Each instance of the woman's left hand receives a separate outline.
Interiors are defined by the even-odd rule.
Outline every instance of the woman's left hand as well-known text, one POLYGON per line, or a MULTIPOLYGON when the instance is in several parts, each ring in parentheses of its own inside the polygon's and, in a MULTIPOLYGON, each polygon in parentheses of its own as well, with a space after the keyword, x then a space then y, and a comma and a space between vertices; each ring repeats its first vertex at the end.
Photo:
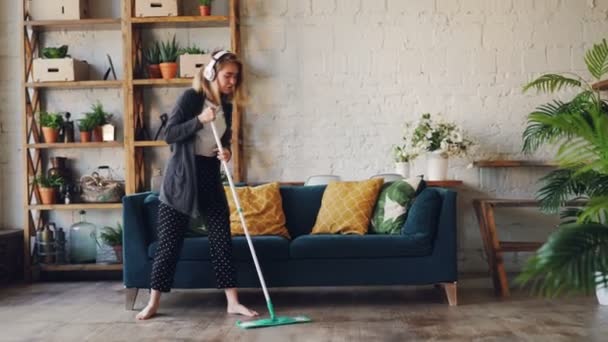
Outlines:
POLYGON ((221 153, 220 153, 219 149, 216 148, 215 151, 217 154, 217 158, 222 161, 229 162, 231 158, 231 154, 230 150, 224 148, 223 150, 223 154, 221 153))

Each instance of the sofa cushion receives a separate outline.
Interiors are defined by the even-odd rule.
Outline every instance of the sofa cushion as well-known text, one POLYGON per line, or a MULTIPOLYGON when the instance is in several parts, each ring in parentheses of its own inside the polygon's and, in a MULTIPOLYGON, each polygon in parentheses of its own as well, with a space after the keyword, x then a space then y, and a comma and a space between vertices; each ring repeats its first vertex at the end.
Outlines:
MULTIPOLYGON (((279 190, 279 186, 278 182, 274 182, 268 184, 252 187, 248 186, 242 187, 236 187, 236 192, 240 202, 243 215, 250 235, 254 236, 259 235, 273 235, 282 236, 289 239, 290 235, 285 226, 285 217, 282 205, 282 199, 279 190)), ((225 187, 226 195, 230 210, 230 228, 233 236, 244 235, 244 231, 236 205, 229 187, 225 187)))
MULTIPOLYGON (((259 259, 278 260, 283 260, 288 258, 289 250, 289 241, 285 238, 277 236, 256 236, 251 238, 259 259)), ((210 260, 209 241, 207 237, 185 238, 180 255, 180 260, 210 260)), ((245 237, 233 237, 232 241, 233 249, 233 256, 235 260, 244 261, 252 260, 248 245, 245 237)), ((153 259, 158 245, 157 241, 150 244, 148 248, 148 256, 153 259)))
POLYGON ((327 185, 317 185, 315 186, 281 186, 280 191, 282 198, 284 211, 286 219, 286 225, 290 235, 294 238, 310 233, 314 224, 320 208, 323 195, 327 185))
POLYGON ((428 241, 432 241, 436 233, 442 205, 442 200, 441 196, 437 190, 432 188, 425 188, 414 200, 408 213, 408 215, 402 230, 402 235, 411 237, 413 239, 428 241))
POLYGON ((371 221, 370 229, 370 233, 381 234, 400 234, 406 218, 407 212, 414 197, 421 180, 420 176, 407 179, 402 179, 384 184, 381 190, 376 203, 371 221))
POLYGON ((290 245, 290 257, 296 259, 312 259, 333 258, 337 259, 352 258, 380 258, 389 257, 422 256, 430 255, 432 251, 432 244, 428 241, 420 241, 413 237, 398 235, 308 235, 301 236, 293 240, 290 245))
POLYGON ((321 207, 311 234, 353 234, 362 235, 367 233, 373 208, 376 202, 379 191, 384 181, 381 177, 363 181, 335 182, 329 183, 323 195, 321 207))

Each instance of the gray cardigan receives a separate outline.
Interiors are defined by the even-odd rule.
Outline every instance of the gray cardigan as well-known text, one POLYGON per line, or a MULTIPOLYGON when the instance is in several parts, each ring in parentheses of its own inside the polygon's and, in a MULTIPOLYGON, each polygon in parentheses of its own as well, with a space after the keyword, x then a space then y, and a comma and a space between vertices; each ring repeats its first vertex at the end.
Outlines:
MULTIPOLYGON (((185 91, 180 97, 172 110, 166 129, 165 140, 171 147, 172 154, 165 167, 164 177, 160 192, 160 200, 164 203, 182 213, 195 218, 200 216, 198 201, 198 197, 206 194, 197 194, 197 179, 194 146, 197 131, 204 127, 197 117, 202 111, 204 102, 204 93, 198 93, 192 88, 185 91)), ((223 101, 222 105, 226 121, 227 128, 221 139, 223 147, 230 149, 232 132, 231 128, 232 118, 232 104, 223 101)))

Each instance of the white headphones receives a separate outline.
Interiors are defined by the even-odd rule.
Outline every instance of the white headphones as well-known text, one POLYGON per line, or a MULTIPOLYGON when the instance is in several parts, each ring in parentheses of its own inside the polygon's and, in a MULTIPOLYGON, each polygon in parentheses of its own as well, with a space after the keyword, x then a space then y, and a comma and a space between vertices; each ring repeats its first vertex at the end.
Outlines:
POLYGON ((215 80, 216 76, 216 72, 215 67, 216 63, 218 62, 220 58, 227 54, 230 54, 231 52, 227 50, 222 50, 218 52, 211 56, 211 60, 206 66, 204 70, 204 76, 208 81, 212 81, 215 80))

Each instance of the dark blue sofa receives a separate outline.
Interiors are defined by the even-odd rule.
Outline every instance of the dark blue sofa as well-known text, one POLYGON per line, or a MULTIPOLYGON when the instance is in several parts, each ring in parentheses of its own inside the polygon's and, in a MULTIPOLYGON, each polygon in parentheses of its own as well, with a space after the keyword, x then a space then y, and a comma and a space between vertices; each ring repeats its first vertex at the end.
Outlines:
MULTIPOLYGON (((256 236, 252 238, 268 287, 305 286, 416 285, 428 284, 443 285, 450 305, 456 305, 457 257, 456 212, 456 192, 441 188, 426 188, 417 197, 409 212, 401 235, 309 235, 320 207, 325 186, 280 186, 286 221, 292 240, 276 236, 256 236)), ((123 197, 124 234, 123 238, 124 260, 124 284, 127 289, 126 308, 132 310, 138 289, 149 289, 152 259, 157 245, 155 232, 159 199, 156 194, 146 192, 123 197)), ((173 288, 216 288, 209 255, 209 245, 207 237, 194 237, 185 239, 177 266, 173 288)), ((239 287, 260 287, 245 237, 233 237, 233 252, 236 264, 239 287)))

